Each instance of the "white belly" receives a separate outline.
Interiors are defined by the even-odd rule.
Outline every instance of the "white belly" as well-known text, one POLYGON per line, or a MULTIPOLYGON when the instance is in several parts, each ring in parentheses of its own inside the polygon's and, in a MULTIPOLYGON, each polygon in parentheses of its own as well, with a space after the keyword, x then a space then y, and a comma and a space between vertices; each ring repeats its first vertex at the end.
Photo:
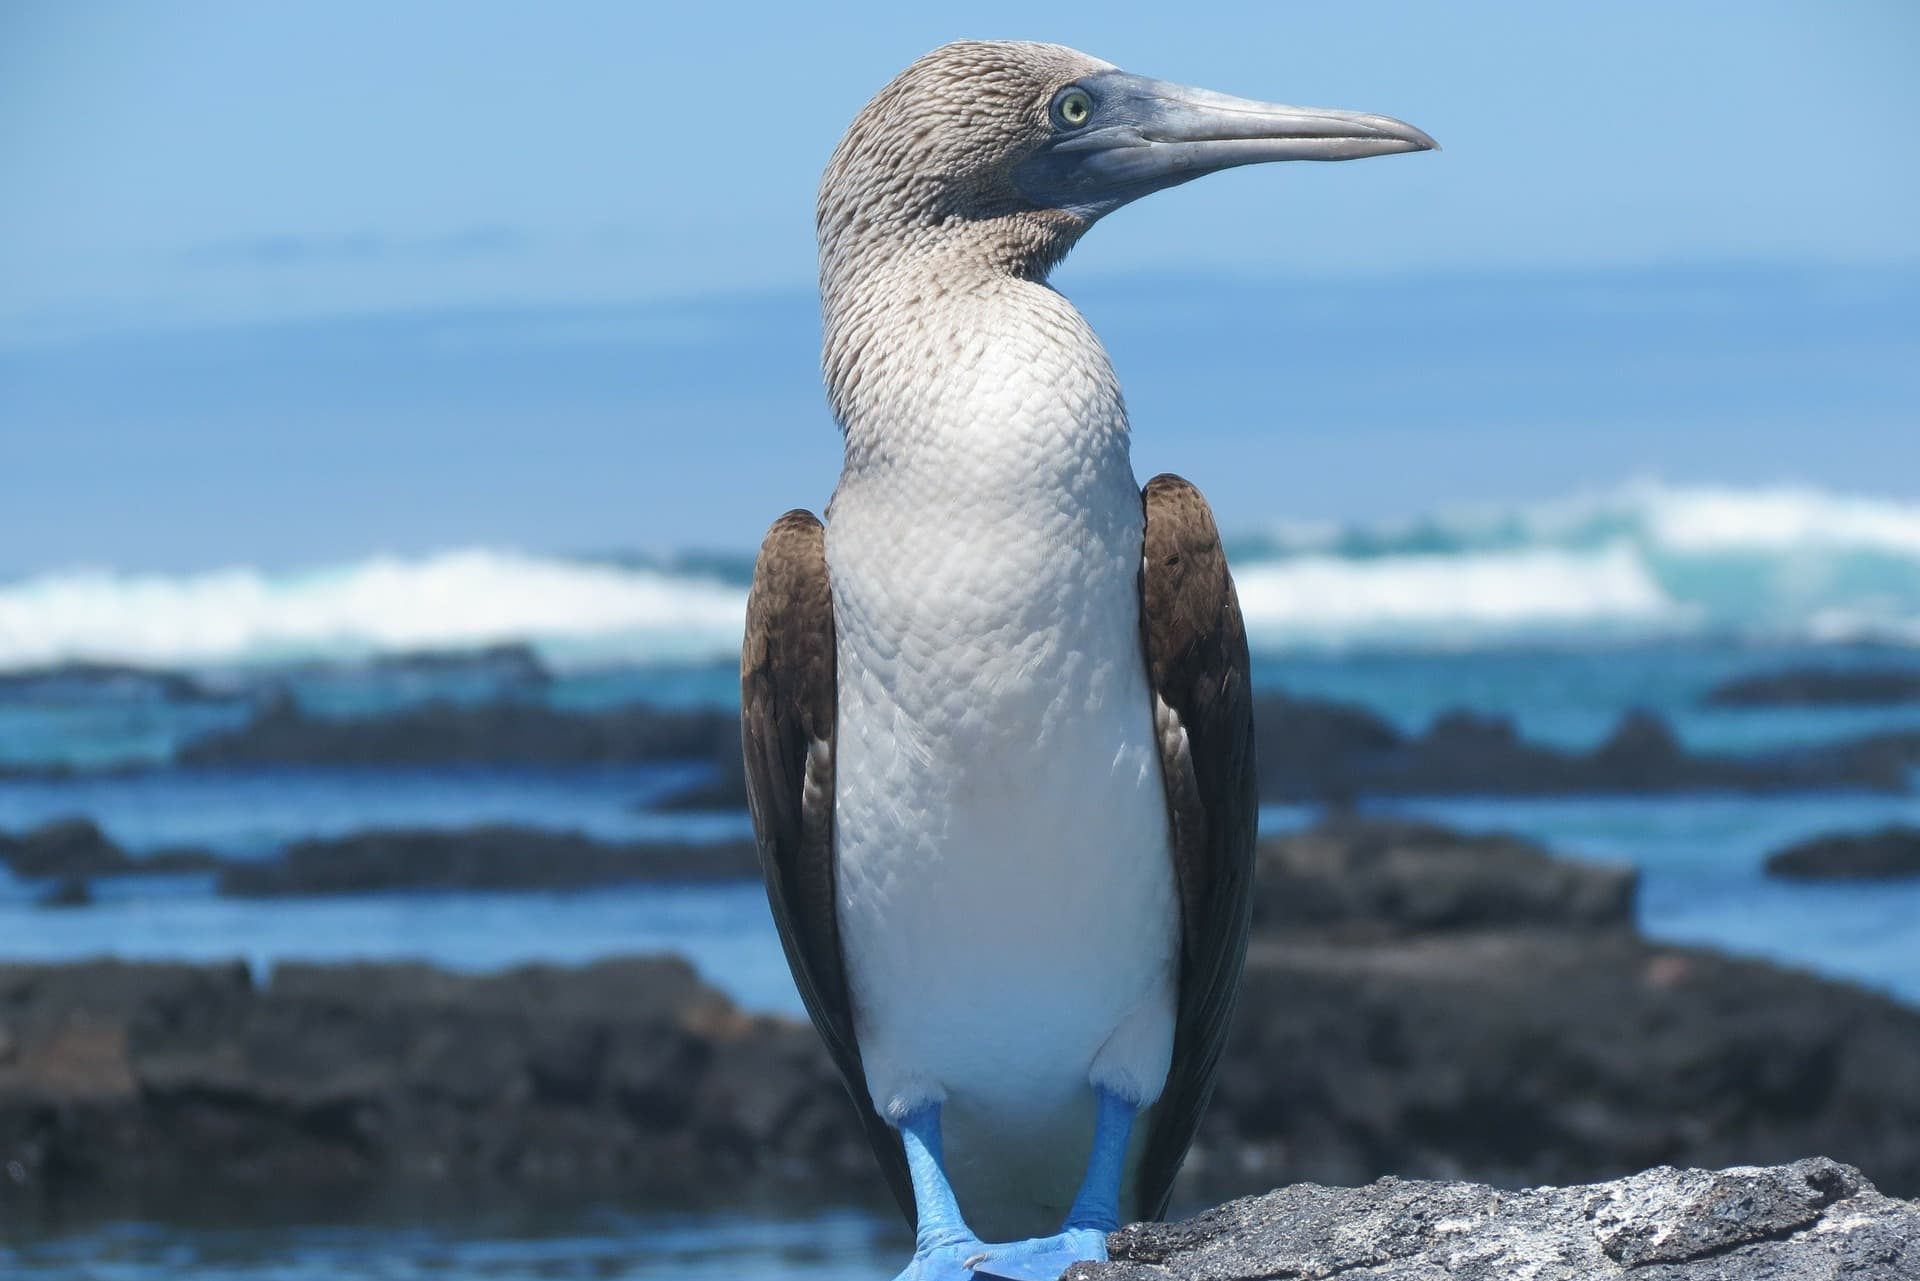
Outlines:
POLYGON ((947 1164, 964 1212, 985 1237, 1055 1231, 1087 1161, 1095 1082, 1151 1101, 1164 1079, 1171 1046, 1178 919, 1165 804, 1138 624, 1139 505, 1133 497, 962 532, 927 511, 837 497, 827 532, 839 658, 835 832, 841 938, 866 1072, 876 1106, 897 1118, 928 1102, 942 1101, 947 1164))

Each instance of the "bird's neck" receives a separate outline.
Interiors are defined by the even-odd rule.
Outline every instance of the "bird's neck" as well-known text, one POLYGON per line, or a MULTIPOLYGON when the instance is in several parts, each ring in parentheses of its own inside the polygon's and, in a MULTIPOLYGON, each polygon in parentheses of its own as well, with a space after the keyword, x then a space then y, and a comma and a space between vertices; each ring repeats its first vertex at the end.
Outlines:
POLYGON ((833 410, 846 433, 848 475, 877 468, 962 463, 978 471, 981 458, 1003 458, 1044 484, 1055 466, 1129 470, 1127 422, 1110 361, 1091 329, 1067 300, 1045 283, 1045 270, 1066 250, 1058 228, 1031 222, 997 228, 968 223, 869 247, 841 243, 833 253, 822 237, 823 369, 833 410))

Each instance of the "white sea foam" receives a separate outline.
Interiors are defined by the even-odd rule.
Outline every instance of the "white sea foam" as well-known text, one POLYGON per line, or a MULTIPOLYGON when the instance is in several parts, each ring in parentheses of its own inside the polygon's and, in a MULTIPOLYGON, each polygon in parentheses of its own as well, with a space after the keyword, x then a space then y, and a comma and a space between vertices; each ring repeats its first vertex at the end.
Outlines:
POLYGON ((652 657, 691 657, 724 653, 737 644, 744 616, 745 591, 722 583, 646 570, 470 549, 415 559, 381 557, 339 568, 282 576, 241 568, 174 577, 84 571, 48 574, 0 588, 0 667, 18 667, 82 659, 166 665, 349 655, 527 640, 560 648, 594 646, 652 657))
POLYGON ((1359 560, 1317 554, 1255 563, 1236 571, 1236 583, 1250 635, 1256 644, 1279 644, 1291 639, 1333 640, 1454 637, 1464 639, 1528 629, 1566 629, 1581 625, 1679 627, 1686 612, 1665 594, 1631 547, 1619 545, 1588 554, 1549 548, 1451 554, 1407 554, 1359 560))
MULTIPOLYGON (((1260 645, 1367 643, 1497 643, 1548 633, 1573 640, 1702 630, 1839 642, 1869 638, 1920 643, 1920 504, 1791 488, 1678 487, 1641 483, 1596 495, 1335 529, 1294 527, 1267 539, 1263 553, 1236 553, 1234 567, 1251 634, 1260 645)), ((289 575, 242 568, 176 576, 65 570, 0 585, 0 669, 86 659, 181 665, 340 656, 527 640, 559 662, 696 658, 730 654, 738 642, 746 597, 742 586, 703 574, 470 549, 411 559, 386 557, 289 575)))

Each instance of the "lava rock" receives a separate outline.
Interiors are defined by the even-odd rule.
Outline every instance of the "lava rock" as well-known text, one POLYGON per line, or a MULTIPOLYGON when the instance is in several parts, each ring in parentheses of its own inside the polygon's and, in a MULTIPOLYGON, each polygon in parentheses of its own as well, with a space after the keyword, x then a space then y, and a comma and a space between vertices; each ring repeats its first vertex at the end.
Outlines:
POLYGON ((1920 702, 1920 667, 1874 667, 1842 668, 1817 666, 1792 668, 1733 679, 1711 688, 1703 700, 1709 706, 1728 707, 1831 706, 1884 706, 1920 702))
POLYGON ((1783 878, 1807 880, 1851 880, 1920 877, 1920 828, 1892 824, 1876 831, 1860 833, 1831 833, 1800 842, 1769 855, 1764 863, 1767 874, 1783 878))
POLYGON ((1255 879, 1254 929, 1259 933, 1363 930, 1394 934, 1520 926, 1567 929, 1631 929, 1638 876, 1632 867, 1591 864, 1554 857, 1542 847, 1513 836, 1466 834, 1428 823, 1348 817, 1260 842, 1255 879))
POLYGON ((1861 988, 1756 961, 1652 942, 1627 931, 1500 928, 1357 941, 1273 932, 1254 940, 1219 1082, 1186 1177, 1210 1199, 1301 1180, 1352 1184, 1388 1173, 1519 1186, 1608 1178, 1667 1162, 1707 1166, 1788 1160, 1816 1151, 1856 1164, 1898 1195, 1920 1188, 1920 1011, 1861 988))
POLYGON ((1263 1281, 1273 1278, 1427 1281, 1451 1276, 1470 1281, 1587 1281, 1648 1275, 1668 1281, 1773 1281, 1777 1278, 1849 1277, 1864 1281, 1909 1281, 1920 1274, 1920 1206, 1882 1195, 1855 1169, 1821 1157, 1771 1167, 1716 1170, 1656 1168, 1608 1183, 1508 1192, 1477 1184, 1384 1179, 1363 1187, 1296 1186, 1220 1206, 1181 1223, 1135 1224, 1109 1236, 1110 1262, 1074 1265, 1062 1281, 1263 1281))
POLYGON ((218 885, 219 893, 233 898, 340 894, 408 889, 515 890, 571 888, 627 882, 690 882, 740 879, 759 875, 758 857, 752 843, 604 842, 581 833, 504 825, 485 825, 461 829, 373 829, 340 837, 299 841, 271 861, 231 861, 224 866, 218 885))
MULTIPOLYGON (((1719 1166, 1831 1153, 1900 1196, 1920 1189, 1920 1011, 1863 989, 1750 960, 1646 941, 1626 922, 1632 882, 1613 869, 1546 870, 1526 843, 1349 819, 1262 849, 1260 875, 1289 878, 1263 900, 1218 1088, 1178 1191, 1189 1207, 1296 1181, 1355 1184, 1389 1173, 1517 1187, 1609 1179, 1659 1164, 1719 1166)), ((816 1198, 883 1195, 856 1121, 813 1030, 798 1020, 746 1015, 675 959, 634 957, 573 970, 539 966, 479 977, 417 965, 280 965, 264 987, 242 966, 0 965, 0 1163, 56 1201, 100 1190, 266 1181, 288 1191, 398 1181, 502 1187, 599 1181, 665 1195, 739 1197, 751 1187, 816 1198)), ((1659 1249, 1623 1229, 1621 1251, 1659 1249)))
POLYGON ((846 1096, 809 1026, 743 1014, 676 959, 634 957, 570 970, 533 966, 481 978, 407 964, 280 965, 270 985, 256 986, 244 967, 89 963, 61 966, 0 965, 0 1033, 16 1047, 0 1061, 0 1166, 30 1191, 58 1200, 133 1188, 266 1186, 314 1191, 377 1180, 617 1186, 643 1195, 736 1199, 752 1186, 795 1189, 814 1184, 875 1193, 879 1181, 846 1096))
POLYGON ((0 832, 0 861, 18 877, 75 880, 132 874, 206 872, 223 865, 219 856, 205 849, 173 846, 142 857, 131 856, 87 818, 74 817, 56 820, 16 836, 0 832))
POLYGON ((194 739, 179 751, 177 762, 194 766, 325 765, 374 766, 468 764, 535 765, 613 764, 680 760, 722 761, 740 754, 738 714, 714 709, 677 710, 635 705, 599 712, 566 712, 538 704, 510 701, 470 704, 435 701, 377 717, 320 717, 304 712, 290 696, 270 701, 247 726, 194 739))
POLYGON ((129 856, 90 820, 76 817, 52 821, 18 836, 0 835, 0 858, 16 876, 24 878, 83 878, 124 873, 133 865, 129 856))

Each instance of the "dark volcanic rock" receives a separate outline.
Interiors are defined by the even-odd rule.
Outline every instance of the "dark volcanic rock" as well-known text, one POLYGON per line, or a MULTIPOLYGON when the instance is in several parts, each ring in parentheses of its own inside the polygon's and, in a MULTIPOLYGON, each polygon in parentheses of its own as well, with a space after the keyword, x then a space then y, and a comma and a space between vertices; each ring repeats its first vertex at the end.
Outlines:
POLYGON ((298 841, 272 862, 228 862, 219 881, 220 894, 236 897, 337 894, 402 889, 551 889, 639 881, 712 881, 758 876, 757 854, 750 842, 609 844, 580 833, 501 825, 454 829, 367 830, 343 837, 298 841))
MULTIPOLYGON (((1756 962, 1648 942, 1624 925, 1632 882, 1615 869, 1554 868, 1522 841, 1455 836, 1419 825, 1346 821, 1268 844, 1261 854, 1261 917, 1218 1090, 1181 1188, 1186 1205, 1302 1180, 1355 1184, 1388 1173, 1519 1186, 1603 1179, 1662 1163, 1714 1166, 1832 1153, 1899 1195, 1920 1188, 1920 1012, 1864 990, 1756 962)), ((0 1170, 17 1161, 31 1185, 62 1195, 90 1187, 265 1178, 286 1189, 394 1178, 504 1183, 608 1178, 640 1189, 736 1197, 755 1183, 866 1195, 878 1182, 843 1095, 812 1030, 794 1020, 746 1017, 677 962, 636 960, 472 978, 417 965, 283 966, 264 990, 240 966, 0 966, 0 1170)))
POLYGON ((1470 1177, 1509 1186, 1611 1177, 1660 1163, 1712 1165, 1779 1161, 1822 1150, 1858 1165, 1897 1194, 1920 1188, 1920 1012, 1867 991, 1758 962, 1650 942, 1625 931, 1531 930, 1437 934, 1365 944, 1273 934, 1255 940, 1219 1087, 1201 1131, 1202 1158, 1188 1169, 1200 1188, 1227 1195, 1301 1179, 1355 1184, 1388 1172, 1439 1178, 1470 1177))
POLYGON ((205 849, 169 848, 144 857, 132 857, 88 819, 75 817, 53 821, 18 836, 0 833, 0 859, 17 877, 79 879, 140 873, 169 873, 209 871, 221 865, 220 857, 205 849))
MULTIPOLYGON (((1524 740, 1509 719, 1456 710, 1439 715, 1425 731, 1411 737, 1365 708, 1336 701, 1268 693, 1255 700, 1258 790, 1262 801, 1345 805, 1365 796, 1623 794, 1698 791, 1765 793, 1813 789, 1859 789, 1897 793, 1909 789, 1908 768, 1920 758, 1920 734, 1911 743, 1897 735, 1761 757, 1689 753, 1659 716, 1647 711, 1628 712, 1605 741, 1589 752, 1576 752, 1524 740)), ((648 807, 657 810, 741 810, 747 805, 739 752, 722 748, 706 758, 716 766, 714 776, 648 807)))
POLYGON ((133 864, 131 858, 90 820, 78 817, 52 821, 18 836, 0 835, 0 862, 5 862, 16 876, 26 878, 82 878, 123 873, 133 864))
POLYGON ((55 1198, 140 1185, 264 1183, 288 1189, 392 1178, 519 1183, 609 1181, 640 1194, 736 1198, 753 1185, 871 1190, 879 1182, 844 1093, 807 1026, 742 1014, 676 959, 627 959, 571 970, 531 967, 485 978, 456 975, 417 965, 282 966, 270 987, 255 988, 243 967, 96 964, 0 967, 0 1166, 24 1186, 55 1198))
POLYGON ((1770 875, 1795 879, 1879 879, 1920 877, 1920 829, 1896 824, 1872 832, 1828 834, 1809 839, 1769 855, 1764 866, 1770 875))
POLYGON ((1920 702, 1920 667, 1871 667, 1863 668, 1799 667, 1734 679, 1714 687, 1704 698, 1707 705, 1729 707, 1806 706, 1873 706, 1920 702))
POLYGON ((198 738, 181 749, 178 763, 210 766, 316 764, 371 766, 461 764, 547 765, 628 763, 673 760, 719 760, 739 755, 738 714, 716 710, 668 710, 639 705, 592 713, 559 711, 539 704, 503 702, 472 705, 437 701, 379 717, 331 718, 305 714, 291 699, 275 700, 244 728, 198 738))
POLYGON ((1397 934, 1507 927, 1632 929, 1637 875, 1631 867, 1590 864, 1557 858, 1535 844, 1513 836, 1465 834, 1432 824, 1380 819, 1337 819, 1316 827, 1260 842, 1255 883, 1254 925, 1257 932, 1362 931, 1397 934))
POLYGON ((1672 1281, 1783 1281, 1787 1278, 1856 1278, 1860 1281, 1907 1281, 1920 1276, 1920 1207, 1880 1194, 1858 1171, 1822 1157, 1779 1166, 1720 1170, 1657 1168, 1604 1184, 1508 1192, 1481 1185, 1384 1179, 1365 1187, 1337 1188, 1301 1185, 1216 1207, 1182 1223, 1133 1225, 1109 1236, 1110 1263, 1077 1265, 1065 1275, 1073 1281, 1268 1281, 1272 1278, 1430 1281, 1454 1276, 1465 1281, 1588 1281, 1639 1276, 1672 1281))
MULTIPOLYGON (((1900 792, 1908 789, 1907 767, 1891 749, 1861 750, 1852 745, 1763 756, 1734 756, 1688 753, 1661 718, 1646 710, 1627 713, 1608 739, 1590 752, 1577 752, 1525 741, 1508 719, 1455 710, 1439 716, 1421 736, 1403 738, 1382 723, 1368 727, 1349 716, 1337 722, 1342 727, 1311 754, 1290 740, 1300 705, 1289 700, 1274 707, 1263 701, 1255 713, 1262 799, 1313 802, 1369 795, 1504 795, 1623 794, 1706 791, 1767 793, 1794 790, 1842 788, 1900 792), (1269 744, 1279 748, 1270 760, 1269 744)), ((1324 727, 1327 713, 1313 711, 1312 723, 1324 727)))

